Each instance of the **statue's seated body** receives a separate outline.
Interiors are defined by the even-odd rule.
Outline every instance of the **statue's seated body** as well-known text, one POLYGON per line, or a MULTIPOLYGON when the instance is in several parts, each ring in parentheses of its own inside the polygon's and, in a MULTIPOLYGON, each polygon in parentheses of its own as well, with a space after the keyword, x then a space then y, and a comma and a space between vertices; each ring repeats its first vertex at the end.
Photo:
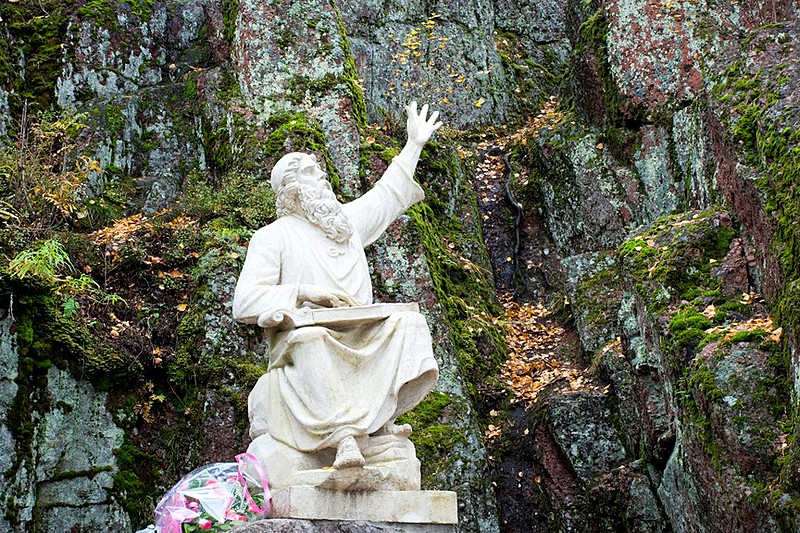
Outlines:
POLYGON ((419 465, 408 437, 411 427, 395 425, 395 419, 415 406, 433 387, 439 374, 426 321, 411 305, 372 304, 372 289, 364 247, 375 241, 396 218, 425 195, 412 176, 423 145, 439 125, 435 114, 427 121, 425 107, 418 116, 414 103, 409 109, 409 142, 370 191, 352 202, 340 205, 314 156, 294 152, 283 157, 273 169, 271 182, 277 197, 278 220, 253 234, 234 297, 234 318, 267 329, 270 349, 269 369, 250 393, 251 450, 269 470, 271 484, 277 487, 305 484, 338 489, 419 489, 419 465))

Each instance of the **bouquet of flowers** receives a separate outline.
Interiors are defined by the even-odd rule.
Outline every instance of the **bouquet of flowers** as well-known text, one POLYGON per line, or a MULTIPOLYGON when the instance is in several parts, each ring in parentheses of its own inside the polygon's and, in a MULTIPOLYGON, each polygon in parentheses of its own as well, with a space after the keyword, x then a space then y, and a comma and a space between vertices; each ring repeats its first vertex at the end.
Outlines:
POLYGON ((269 512, 271 503, 269 488, 264 471, 257 459, 249 453, 236 455, 236 463, 215 463, 198 468, 187 475, 162 498, 155 510, 155 525, 158 533, 180 533, 223 532, 256 519, 262 518, 269 512))

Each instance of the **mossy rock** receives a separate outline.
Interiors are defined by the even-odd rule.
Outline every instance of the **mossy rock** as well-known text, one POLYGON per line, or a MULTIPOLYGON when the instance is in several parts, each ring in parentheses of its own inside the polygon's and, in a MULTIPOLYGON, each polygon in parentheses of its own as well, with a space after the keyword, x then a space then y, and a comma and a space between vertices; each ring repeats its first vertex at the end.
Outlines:
POLYGON ((220 184, 215 186, 199 171, 191 171, 179 199, 183 212, 198 219, 202 223, 206 223, 215 218, 224 218, 226 226, 247 228, 255 230, 272 222, 275 218, 275 196, 271 188, 269 181, 258 175, 243 171, 234 170, 223 175, 220 184))
POLYGON ((758 334, 753 340, 745 341, 712 343, 703 351, 703 355, 688 366, 685 379, 686 394, 679 394, 682 399, 679 415, 690 432, 689 438, 698 440, 721 474, 746 477, 768 484, 774 484, 781 474, 782 454, 775 446, 786 427, 781 419, 786 413, 786 406, 790 402, 791 386, 788 370, 787 352, 774 343, 765 343, 758 334))
POLYGON ((264 152, 272 156, 277 160, 285 153, 294 151, 301 152, 312 152, 322 156, 329 179, 334 187, 339 187, 339 177, 331 159, 326 137, 319 122, 309 117, 303 112, 281 112, 271 116, 268 122, 268 126, 271 130, 264 144, 264 152))
POLYGON ((399 417, 397 423, 411 424, 413 432, 410 439, 414 443, 418 458, 421 462, 423 485, 429 486, 437 473, 447 467, 453 460, 449 456, 453 448, 459 441, 464 439, 457 428, 447 423, 447 412, 454 408, 453 398, 448 394, 432 391, 426 398, 411 411, 399 417))
POLYGON ((28 113, 47 110, 52 106, 57 79, 61 73, 62 49, 74 1, 68 1, 45 0, 41 2, 4 2, 0 4, 0 17, 11 39, 0 39, 0 84, 7 89, 11 88, 9 101, 10 115, 20 120, 26 100, 29 107, 28 113), (19 56, 24 58, 27 68, 20 69, 17 63, 19 56))
POLYGON ((736 233, 729 216, 723 211, 713 209, 700 212, 689 212, 659 219, 650 226, 650 230, 623 243, 617 251, 622 263, 622 271, 627 283, 635 286, 648 303, 648 309, 653 312, 663 311, 670 302, 695 294, 713 294, 720 286, 720 280, 711 274, 712 267, 724 258, 736 233))

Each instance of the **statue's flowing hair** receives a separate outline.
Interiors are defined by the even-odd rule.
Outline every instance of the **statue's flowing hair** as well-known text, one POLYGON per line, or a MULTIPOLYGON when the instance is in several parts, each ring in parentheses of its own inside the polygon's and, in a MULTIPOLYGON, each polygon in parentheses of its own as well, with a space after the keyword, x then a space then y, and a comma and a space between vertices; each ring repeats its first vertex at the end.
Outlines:
POLYGON ((302 155, 291 160, 287 166, 287 170, 281 178, 281 187, 276 200, 276 213, 278 217, 296 213, 302 214, 311 223, 321 228, 329 239, 339 243, 347 243, 355 230, 343 211, 341 203, 337 200, 329 183, 325 181, 322 191, 313 186, 299 184, 296 177, 302 155))
POLYGON ((280 187, 277 194, 276 203, 276 216, 281 217, 297 212, 299 205, 299 196, 297 193, 299 186, 296 178, 303 155, 299 154, 290 160, 284 173, 280 180, 280 187))

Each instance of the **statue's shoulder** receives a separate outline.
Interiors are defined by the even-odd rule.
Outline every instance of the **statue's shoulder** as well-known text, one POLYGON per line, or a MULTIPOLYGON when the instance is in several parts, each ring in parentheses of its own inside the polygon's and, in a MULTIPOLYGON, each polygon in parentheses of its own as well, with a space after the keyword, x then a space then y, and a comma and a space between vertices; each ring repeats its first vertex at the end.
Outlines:
POLYGON ((295 217, 287 216, 283 216, 269 224, 258 229, 252 236, 250 241, 252 246, 253 243, 262 243, 273 242, 285 236, 296 223, 295 217))

